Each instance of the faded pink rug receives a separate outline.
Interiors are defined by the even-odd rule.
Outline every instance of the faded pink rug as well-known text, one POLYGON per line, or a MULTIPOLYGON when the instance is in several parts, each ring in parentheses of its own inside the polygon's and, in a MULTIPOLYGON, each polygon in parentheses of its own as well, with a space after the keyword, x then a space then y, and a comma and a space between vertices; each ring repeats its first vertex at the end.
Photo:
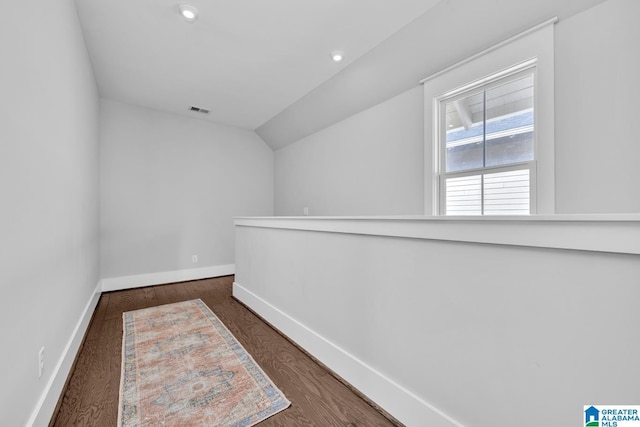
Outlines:
POLYGON ((255 362, 230 332, 204 303, 198 299, 123 313, 123 349, 118 420, 118 427, 143 426, 251 426, 287 408, 290 403, 255 362))

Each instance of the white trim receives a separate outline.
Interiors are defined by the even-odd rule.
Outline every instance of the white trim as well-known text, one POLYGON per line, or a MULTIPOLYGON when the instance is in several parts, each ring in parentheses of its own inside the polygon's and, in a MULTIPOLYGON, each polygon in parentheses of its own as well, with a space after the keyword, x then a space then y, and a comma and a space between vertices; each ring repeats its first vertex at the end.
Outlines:
POLYGON ((70 337, 45 387, 35 408, 26 424, 27 427, 36 426, 44 426, 48 425, 52 417, 66 381, 71 369, 100 297, 102 285, 99 281, 70 337))
POLYGON ((556 215, 459 217, 453 216, 427 217, 286 217, 236 218, 234 222, 236 226, 256 227, 381 236, 476 243, 535 247, 630 254, 640 255, 640 214, 623 214, 621 215, 556 215))
MULTIPOLYGON (((484 76, 475 81, 465 83, 461 86, 451 90, 441 95, 438 99, 440 102, 445 101, 450 101, 466 97, 470 91, 484 87, 484 90, 489 90, 508 82, 517 80, 522 76, 529 75, 528 70, 535 70, 537 63, 537 58, 531 58, 498 71, 487 76, 484 76)), ((487 121, 488 122, 492 120, 500 119, 507 116, 514 115, 512 113, 505 116, 501 116, 487 121)))
POLYGON ((475 54, 433 74, 420 80, 418 84, 424 84, 425 82, 437 77, 467 63, 472 61, 477 58, 487 54, 506 45, 540 29, 558 22, 558 17, 553 17, 522 32, 517 34, 475 54))
POLYGON ((228 264, 226 265, 221 265, 198 268, 142 274, 128 276, 114 277, 102 279, 102 292, 127 289, 170 283, 231 275, 235 273, 235 264, 228 264))
POLYGON ((299 345, 399 420, 407 425, 431 425, 465 427, 443 412, 414 394, 365 363, 274 306, 235 281, 233 287, 233 296, 245 304, 299 345))

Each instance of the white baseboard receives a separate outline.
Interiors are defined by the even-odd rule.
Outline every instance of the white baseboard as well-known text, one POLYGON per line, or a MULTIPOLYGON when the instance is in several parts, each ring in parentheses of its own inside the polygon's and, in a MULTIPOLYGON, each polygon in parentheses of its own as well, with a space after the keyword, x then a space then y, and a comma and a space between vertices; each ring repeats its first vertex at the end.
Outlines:
POLYGON ((54 412, 78 351, 88 327, 100 297, 102 285, 99 281, 94 292, 90 298, 64 349, 40 398, 26 425, 27 427, 36 426, 48 426, 54 412))
POLYGON ((118 277, 106 278, 102 278, 102 292, 127 289, 162 284, 201 279, 230 275, 235 273, 235 264, 229 264, 227 265, 222 265, 180 270, 161 272, 118 277))
POLYGON ((256 312, 275 327, 336 373, 398 420, 408 426, 460 427, 464 426, 430 404, 366 364, 271 304, 234 281, 233 288, 233 296, 256 312))

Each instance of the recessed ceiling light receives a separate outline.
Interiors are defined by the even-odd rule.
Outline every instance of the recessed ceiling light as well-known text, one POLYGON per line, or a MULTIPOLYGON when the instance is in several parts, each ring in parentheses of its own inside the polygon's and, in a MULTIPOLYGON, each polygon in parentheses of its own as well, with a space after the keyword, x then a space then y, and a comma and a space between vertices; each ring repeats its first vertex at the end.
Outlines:
POLYGON ((331 53, 331 57, 333 60, 333 61, 337 63, 342 61, 344 58, 344 53, 341 51, 335 51, 331 53))
POLYGON ((190 23, 191 23, 195 22, 198 18, 198 14, 199 16, 198 10, 194 7, 190 5, 185 4, 181 4, 180 3, 179 8, 180 13, 185 20, 186 21, 190 23))

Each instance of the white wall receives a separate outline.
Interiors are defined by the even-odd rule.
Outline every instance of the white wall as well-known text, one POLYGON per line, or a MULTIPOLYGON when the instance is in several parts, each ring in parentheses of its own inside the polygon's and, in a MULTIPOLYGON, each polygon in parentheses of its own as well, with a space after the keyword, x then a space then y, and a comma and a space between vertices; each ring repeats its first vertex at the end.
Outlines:
POLYGON ((637 338, 640 269, 639 217, 632 222, 591 223, 549 220, 495 221, 335 219, 240 219, 237 229, 236 281, 233 294, 408 426, 520 427, 577 425, 583 414, 583 405, 602 403, 620 404, 638 401, 640 369, 640 342, 637 338), (489 242, 499 236, 510 244, 461 243, 455 239, 479 238, 488 229, 489 242), (562 241, 570 247, 579 241, 596 250, 572 250, 541 247, 562 241), (609 238, 594 238, 611 234, 628 236, 633 247, 609 238), (630 253, 606 253, 597 250, 610 250, 626 252, 630 253), (459 423, 453 424, 442 413, 459 423))
POLYGON ((423 97, 421 88, 417 87, 386 102, 330 127, 276 152, 275 159, 275 215, 303 215, 303 207, 308 207, 310 215, 365 215, 388 214, 422 214, 423 208, 422 196, 424 187, 423 155, 424 151, 422 114, 423 108, 423 97))
POLYGON ((106 100, 100 102, 101 170, 100 196, 101 252, 101 276, 107 278, 234 264, 234 238, 233 217, 240 215, 273 215, 273 152, 254 132, 216 125, 208 122, 106 100), (198 264, 192 263, 192 255, 198 255, 198 264))
POLYGON ((640 212, 640 192, 636 186, 640 181, 640 151, 638 123, 640 112, 640 55, 638 48, 640 29, 636 18, 640 15, 640 2, 633 0, 611 0, 557 25, 556 36, 556 202, 558 212, 570 213, 581 212, 603 213, 608 212, 640 212))
MULTIPOLYGON (((609 0, 601 4, 557 23, 555 39, 556 51, 556 115, 556 213, 585 213, 640 212, 640 197, 634 185, 640 181, 640 170, 637 166, 640 150, 634 129, 634 117, 640 115, 640 105, 635 101, 640 95, 640 82, 635 77, 640 71, 640 59, 635 41, 640 39, 640 28, 632 21, 640 12, 640 3, 633 0, 609 0)), ((422 183, 412 181, 423 179, 422 147, 424 143, 422 127, 422 105, 418 101, 417 79, 415 88, 276 151, 276 215, 301 215, 301 206, 309 206, 311 215, 340 215, 421 214, 423 204, 422 183), (387 163, 380 161, 386 155, 387 163)), ((431 57, 432 62, 439 62, 439 57, 431 57)))
POLYGON ((70 357, 65 358, 65 350, 99 282, 98 205, 98 95, 73 0, 35 0, 26 2, 4 2, 0 19, 0 189, 0 325, 2 348, 0 356, 0 416, 2 425, 19 426, 26 424, 44 392, 50 390, 53 398, 44 403, 37 425, 47 425, 76 349, 70 348, 70 357), (42 377, 38 379, 38 350, 45 345, 45 365, 42 377))

